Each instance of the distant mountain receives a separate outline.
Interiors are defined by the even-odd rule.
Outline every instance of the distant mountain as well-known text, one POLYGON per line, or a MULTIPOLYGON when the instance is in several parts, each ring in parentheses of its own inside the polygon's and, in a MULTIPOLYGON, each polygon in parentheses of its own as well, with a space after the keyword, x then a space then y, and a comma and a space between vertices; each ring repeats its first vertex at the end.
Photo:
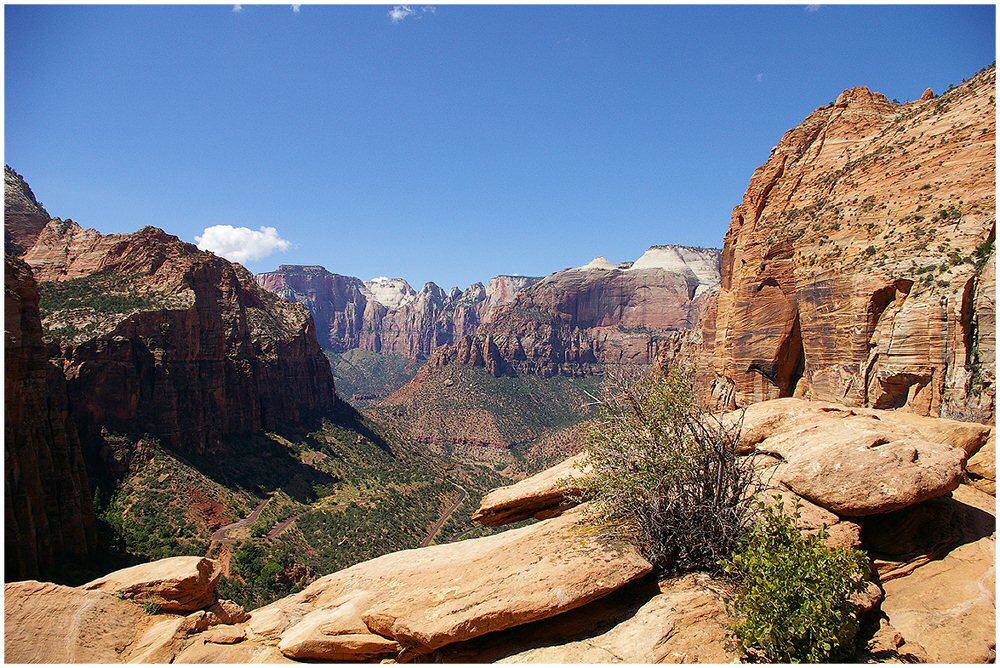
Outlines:
POLYGON ((516 368, 531 374, 589 373, 594 365, 606 363, 652 363, 661 338, 691 326, 706 295, 716 290, 719 283, 719 250, 656 245, 634 262, 615 265, 603 258, 541 278, 499 275, 484 285, 477 283, 463 291, 455 287, 448 293, 433 283, 427 283, 419 293, 401 279, 378 278, 370 281, 334 274, 319 266, 282 265, 276 271, 257 275, 260 285, 292 301, 307 304, 316 319, 322 345, 335 354, 358 348, 386 355, 399 355, 413 359, 455 359, 481 366, 491 356, 489 347, 494 344, 502 362, 489 367, 494 375, 516 368), (486 351, 485 355, 463 355, 458 349, 486 351), (441 348, 444 352, 436 358, 431 357, 441 348))

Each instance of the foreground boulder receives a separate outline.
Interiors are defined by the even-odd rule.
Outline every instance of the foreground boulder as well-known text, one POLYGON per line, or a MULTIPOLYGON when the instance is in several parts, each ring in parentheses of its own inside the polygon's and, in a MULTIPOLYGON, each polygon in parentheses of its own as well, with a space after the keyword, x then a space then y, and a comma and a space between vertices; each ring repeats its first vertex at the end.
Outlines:
POLYGON ((287 656, 333 660, 369 658, 379 645, 386 654, 396 651, 395 643, 417 656, 449 644, 553 616, 591 602, 651 572, 652 566, 632 547, 598 538, 585 530, 583 509, 576 509, 559 517, 489 537, 389 554, 324 577, 297 594, 253 612, 248 626, 252 637, 276 642, 287 656), (376 636, 396 642, 387 644, 374 637, 354 637, 349 644, 335 638, 342 635, 376 636), (353 647, 358 653, 348 657, 353 647))
POLYGON ((994 496, 996 491, 996 437, 994 431, 985 445, 968 460, 967 471, 972 481, 972 485, 978 489, 994 496))
POLYGON ((119 570, 82 586, 86 590, 100 590, 128 600, 155 605, 163 612, 190 612, 208 607, 216 601, 215 589, 221 574, 221 567, 213 560, 201 557, 184 556, 164 559, 119 570))
POLYGON ((840 516, 856 517, 889 512, 946 494, 958 487, 962 479, 966 457, 981 448, 992 431, 988 426, 873 409, 849 408, 833 404, 788 398, 759 403, 726 416, 729 423, 742 419, 741 450, 769 453, 783 460, 773 470, 773 481, 782 483, 799 495, 840 516))
POLYGON ((479 509, 473 514, 472 519, 486 526, 497 526, 511 523, 534 517, 543 519, 557 515, 574 504, 567 498, 582 491, 574 481, 588 473, 590 468, 583 465, 586 454, 580 453, 548 469, 514 484, 492 490, 482 499, 479 509))

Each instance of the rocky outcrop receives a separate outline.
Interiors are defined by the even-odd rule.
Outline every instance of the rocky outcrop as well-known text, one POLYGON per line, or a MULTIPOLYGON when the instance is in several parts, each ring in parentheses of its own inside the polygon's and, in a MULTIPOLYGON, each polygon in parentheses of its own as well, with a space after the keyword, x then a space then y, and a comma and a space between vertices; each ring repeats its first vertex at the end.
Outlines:
POLYGON ((5 252, 20 256, 34 244, 44 226, 49 222, 50 217, 22 177, 9 166, 5 164, 4 244, 5 252))
POLYGON ((744 406, 761 400, 792 396, 991 422, 995 413, 994 311, 993 307, 995 202, 995 67, 990 67, 964 84, 936 98, 898 105, 864 87, 848 90, 786 134, 752 178, 743 203, 735 209, 722 256, 722 277, 714 328, 712 396, 726 406, 744 406))
POLYGON ((38 289, 29 266, 11 255, 5 255, 5 578, 9 580, 49 575, 61 567, 88 558, 96 548, 95 518, 84 459, 76 428, 69 414, 66 383, 59 368, 50 362, 42 338, 38 289))
POLYGON ((220 564, 208 558, 183 556, 164 559, 120 570, 81 586, 86 590, 98 590, 113 594, 119 598, 154 605, 164 612, 190 612, 208 607, 216 601, 215 589, 222 572, 220 564))
MULTIPOLYGON (((254 612, 248 626, 255 635, 277 640, 283 652, 295 652, 306 642, 313 648, 327 642, 324 638, 346 634, 383 636, 418 654, 450 644, 552 616, 590 602, 650 572, 652 568, 634 549, 588 537, 580 530, 581 513, 573 512, 537 524, 478 539, 390 554, 322 578, 300 593, 254 612)), ((343 652, 343 645, 337 644, 333 651, 343 652)))
POLYGON ((773 480, 782 483, 799 495, 840 516, 852 517, 885 513, 949 493, 961 483, 966 458, 980 449, 992 432, 989 426, 903 414, 893 411, 846 407, 833 404, 792 399, 781 399, 753 405, 726 417, 731 421, 742 420, 741 450, 767 453, 781 459, 773 470, 773 480))
POLYGON ((571 503, 567 498, 583 490, 572 481, 589 473, 589 468, 584 464, 585 455, 581 453, 522 481, 492 490, 482 500, 471 519, 485 526, 497 526, 519 521, 533 517, 541 519, 558 515, 571 503))
POLYGON ((249 271, 150 226, 132 234, 105 235, 59 219, 49 222, 25 256, 41 282, 43 323, 47 337, 55 343, 66 378, 71 406, 84 442, 99 451, 105 433, 157 436, 168 446, 181 451, 206 452, 226 438, 304 421, 334 407, 334 387, 329 365, 316 340, 313 322, 308 310, 259 288, 249 271))

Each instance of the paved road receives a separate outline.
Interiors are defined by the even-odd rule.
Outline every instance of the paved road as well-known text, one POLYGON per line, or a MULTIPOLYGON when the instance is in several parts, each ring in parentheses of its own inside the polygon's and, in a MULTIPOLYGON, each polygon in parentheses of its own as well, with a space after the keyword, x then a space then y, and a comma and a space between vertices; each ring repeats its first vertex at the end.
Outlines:
POLYGON ((293 522, 305 514, 304 512, 292 516, 276 524, 266 535, 267 538, 272 538, 276 536, 293 522))
POLYGON ((232 542, 234 539, 228 537, 228 531, 250 525, 257 521, 264 507, 275 492, 269 492, 266 497, 246 518, 222 527, 215 531, 210 539, 214 542, 232 542))
POLYGON ((437 534, 449 518, 457 509, 465 499, 467 495, 466 490, 452 481, 448 481, 459 489, 460 493, 458 500, 456 501, 432 528, 421 544, 421 547, 429 546, 437 534))

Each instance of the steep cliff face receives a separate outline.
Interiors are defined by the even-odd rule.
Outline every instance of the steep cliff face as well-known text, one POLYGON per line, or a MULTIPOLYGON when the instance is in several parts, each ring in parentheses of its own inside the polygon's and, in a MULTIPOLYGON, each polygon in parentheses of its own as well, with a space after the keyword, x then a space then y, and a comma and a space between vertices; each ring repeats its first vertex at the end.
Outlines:
POLYGON ((476 334, 484 358, 489 358, 490 347, 495 347, 502 359, 519 371, 546 375, 589 372, 595 364, 648 364, 656 360, 660 344, 677 336, 676 332, 691 327, 705 303, 718 288, 719 278, 719 250, 659 245, 650 249, 634 263, 614 265, 603 258, 598 258, 582 267, 552 274, 491 311, 476 334))
POLYGON ((305 304, 314 315, 321 345, 328 351, 339 353, 358 348, 372 352, 424 359, 440 346, 453 343, 476 331, 483 317, 498 305, 508 303, 519 292, 539 280, 526 277, 503 276, 494 278, 486 288, 477 283, 464 291, 454 288, 448 293, 430 281, 419 293, 401 279, 378 278, 370 281, 334 274, 318 266, 282 265, 275 271, 257 275, 257 281, 262 287, 290 301, 305 304))
POLYGON ((172 449, 206 453, 224 438, 298 422, 332 408, 335 400, 332 375, 316 339, 313 322, 308 310, 259 288, 248 271, 150 226, 133 234, 103 235, 69 221, 53 220, 43 229, 35 245, 24 255, 41 282, 41 305, 46 337, 58 347, 73 412, 85 443, 102 443, 104 433, 154 434, 172 449))
POLYGON ((690 327, 719 282, 719 250, 661 246, 649 249, 637 262, 614 265, 601 257, 580 268, 563 270, 542 279, 513 276, 495 276, 485 287, 477 283, 462 292, 456 288, 448 294, 430 282, 419 293, 397 279, 377 279, 367 282, 333 274, 320 267, 283 266, 274 272, 258 275, 257 281, 267 289, 290 300, 305 303, 315 315, 324 346, 337 353, 354 348, 427 359, 431 368, 455 363, 486 367, 494 376, 512 370, 543 375, 589 373, 591 366, 606 363, 650 363, 655 358, 660 339, 671 338, 672 332, 690 327))
POLYGON ((994 314, 993 310, 995 211, 995 67, 939 97, 898 105, 864 87, 845 91, 833 104, 819 109, 783 137, 767 162, 755 171, 742 204, 735 209, 722 256, 722 281, 714 327, 714 397, 729 406, 791 396, 989 421, 995 414, 994 314))
POLYGON ((34 578, 51 573, 58 565, 88 557, 96 548, 95 518, 80 442, 68 409, 66 384, 61 372, 49 359, 43 342, 38 303, 38 290, 29 265, 7 253, 5 262, 5 580, 34 578))
POLYGON ((6 251, 19 256, 31 247, 44 227, 50 219, 49 215, 21 176, 10 167, 5 164, 5 204, 4 211, 5 221, 4 242, 6 251))

